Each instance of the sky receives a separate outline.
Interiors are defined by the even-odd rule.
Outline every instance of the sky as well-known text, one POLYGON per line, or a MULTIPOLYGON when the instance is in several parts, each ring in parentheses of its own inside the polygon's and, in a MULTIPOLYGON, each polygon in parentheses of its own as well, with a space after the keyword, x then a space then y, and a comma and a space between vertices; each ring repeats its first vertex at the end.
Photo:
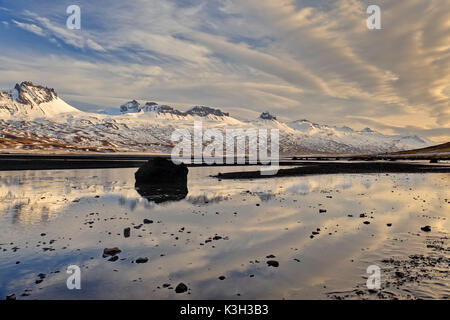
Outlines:
POLYGON ((220 108, 239 120, 256 118, 263 111, 268 111, 283 121, 302 119, 329 125, 346 125, 356 129, 368 127, 386 134, 416 134, 438 143, 450 141, 450 3, 446 0, 198 0, 64 1, 0 0, 0 88, 10 89, 18 82, 29 80, 55 89, 60 97, 79 109, 93 111, 115 108, 132 99, 169 104, 184 110, 193 105, 203 105, 220 108), (81 7, 81 30, 71 30, 66 27, 67 9, 71 4, 81 7), (378 5, 381 10, 381 30, 367 29, 368 5, 378 5))

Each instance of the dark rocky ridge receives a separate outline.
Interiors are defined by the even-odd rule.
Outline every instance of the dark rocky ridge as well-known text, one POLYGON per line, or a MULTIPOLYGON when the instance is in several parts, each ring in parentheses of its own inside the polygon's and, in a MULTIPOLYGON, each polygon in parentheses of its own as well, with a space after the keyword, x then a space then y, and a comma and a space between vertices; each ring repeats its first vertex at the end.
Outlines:
POLYGON ((31 105, 34 103, 39 104, 52 101, 54 99, 58 97, 54 89, 38 85, 34 85, 31 81, 25 81, 18 84, 17 82, 14 88, 17 92, 17 98, 16 100, 20 103, 31 105), (27 94, 31 96, 31 101, 27 96, 27 94))
POLYGON ((271 115, 269 112, 263 112, 259 117, 259 119, 266 120, 277 120, 276 116, 271 115))

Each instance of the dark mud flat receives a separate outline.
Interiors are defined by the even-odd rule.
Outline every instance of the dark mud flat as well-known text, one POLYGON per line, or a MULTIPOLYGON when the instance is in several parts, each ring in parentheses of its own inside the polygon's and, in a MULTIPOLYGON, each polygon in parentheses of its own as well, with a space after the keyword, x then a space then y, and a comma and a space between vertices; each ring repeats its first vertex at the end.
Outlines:
POLYGON ((0 170, 4 171, 21 170, 42 170, 65 169, 90 169, 113 168, 134 168, 139 167, 146 163, 150 158, 161 157, 158 155, 132 155, 96 154, 78 154, 56 155, 22 154, 24 155, 14 154, 0 154, 0 170))
POLYGON ((376 162, 364 163, 348 163, 334 162, 336 163, 302 162, 300 167, 285 169, 280 169, 275 175, 261 175, 260 171, 232 172, 220 173, 214 177, 222 179, 248 179, 267 178, 282 177, 299 176, 312 175, 335 174, 359 174, 382 173, 450 173, 450 166, 444 165, 432 165, 408 163, 376 162))

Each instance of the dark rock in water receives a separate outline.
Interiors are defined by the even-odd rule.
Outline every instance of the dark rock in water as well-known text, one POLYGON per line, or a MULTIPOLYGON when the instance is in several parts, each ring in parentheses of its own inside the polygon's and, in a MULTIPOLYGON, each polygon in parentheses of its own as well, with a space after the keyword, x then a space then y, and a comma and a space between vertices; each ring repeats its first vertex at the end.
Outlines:
POLYGON ((178 293, 183 293, 187 291, 188 289, 188 287, 183 283, 179 283, 175 289, 175 292, 178 293))
POLYGON ((130 237, 131 229, 132 228, 128 227, 124 229, 124 237, 126 238, 130 237))
POLYGON ((187 179, 188 169, 186 165, 182 164, 176 165, 170 160, 162 158, 156 158, 148 160, 148 162, 138 169, 138 170, 135 174, 136 184, 187 184, 187 179))
POLYGON ((267 265, 270 267, 279 267, 279 262, 274 260, 269 260, 268 262, 267 260, 267 265))
POLYGON ((6 300, 16 300, 16 295, 14 294, 10 294, 6 296, 6 300))
POLYGON ((118 260, 120 258, 116 255, 114 256, 113 256, 109 259, 107 260, 110 262, 114 262, 118 260))
POLYGON ((428 226, 421 227, 421 230, 425 232, 431 232, 431 227, 427 225, 428 226))
POLYGON ((113 247, 115 248, 105 248, 103 253, 103 257, 113 256, 118 255, 116 254, 123 252, 117 247, 113 247))
POLYGON ((147 257, 143 258, 141 257, 137 259, 136 260, 135 262, 139 264, 140 263, 147 263, 149 259, 147 257))
POLYGON ((221 280, 225 280, 226 277, 224 276, 219 276, 218 279, 221 280))
POLYGON ((145 219, 143 221, 144 224, 152 224, 153 222, 153 220, 145 219))
POLYGON ((184 164, 176 165, 170 160, 162 158, 156 158, 150 160, 135 173, 135 188, 140 195, 148 200, 156 203, 160 203, 168 201, 178 201, 184 199, 188 193, 187 184, 188 167, 184 164))

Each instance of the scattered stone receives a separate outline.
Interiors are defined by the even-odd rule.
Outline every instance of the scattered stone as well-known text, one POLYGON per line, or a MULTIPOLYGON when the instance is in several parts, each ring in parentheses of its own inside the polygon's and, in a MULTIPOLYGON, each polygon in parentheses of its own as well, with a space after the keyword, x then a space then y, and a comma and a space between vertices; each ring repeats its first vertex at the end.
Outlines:
POLYGON ((183 283, 179 283, 175 289, 175 292, 178 293, 183 293, 187 291, 188 289, 188 287, 183 283))
POLYGON ((387 226, 390 227, 392 226, 392 223, 388 223, 387 226))
POLYGON ((267 265, 270 267, 279 267, 279 262, 274 260, 269 260, 268 262, 267 260, 267 265))
POLYGON ((107 260, 110 262, 114 262, 118 260, 120 258, 116 255, 114 256, 113 256, 109 259, 107 260))
POLYGON ((135 262, 139 264, 140 263, 147 263, 149 259, 147 257, 143 258, 141 257, 137 259, 136 260, 135 262))
POLYGON ((124 237, 126 238, 130 237, 131 229, 132 228, 128 227, 124 229, 124 237))
POLYGON ((319 209, 319 213, 325 213, 328 211, 325 209, 319 209))
POLYGON ((277 257, 275 255, 271 254, 267 256, 266 257, 266 258, 271 259, 277 257))
POLYGON ((362 222, 367 225, 370 224, 370 223, 371 222, 367 221, 362 222))
POLYGON ((421 227, 421 230, 425 232, 431 232, 431 227, 427 225, 428 226, 421 227))
POLYGON ((153 222, 153 220, 145 219, 143 221, 144 224, 152 224, 153 222))
POLYGON ((103 254, 103 256, 104 258, 109 256, 113 256, 118 255, 116 254, 123 252, 117 247, 113 247, 115 248, 105 248, 103 254))
POLYGON ((6 296, 6 300, 16 300, 16 295, 14 294, 10 294, 6 296))

